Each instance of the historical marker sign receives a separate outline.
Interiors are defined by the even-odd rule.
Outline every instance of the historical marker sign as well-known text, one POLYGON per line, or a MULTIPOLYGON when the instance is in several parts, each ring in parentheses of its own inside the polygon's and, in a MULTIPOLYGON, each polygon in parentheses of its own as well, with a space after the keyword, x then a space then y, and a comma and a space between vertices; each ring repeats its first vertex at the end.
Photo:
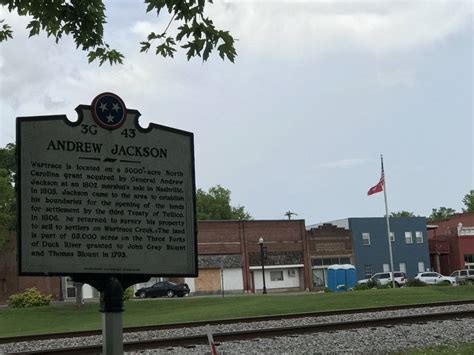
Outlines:
POLYGON ((127 109, 119 97, 111 93, 102 93, 94 99, 91 106, 80 105, 76 110, 80 116, 77 122, 71 122, 64 116, 17 117, 18 182, 20 275, 119 274, 193 276, 197 274, 195 200, 194 151, 192 133, 153 124, 144 130, 138 123, 139 111, 127 109))

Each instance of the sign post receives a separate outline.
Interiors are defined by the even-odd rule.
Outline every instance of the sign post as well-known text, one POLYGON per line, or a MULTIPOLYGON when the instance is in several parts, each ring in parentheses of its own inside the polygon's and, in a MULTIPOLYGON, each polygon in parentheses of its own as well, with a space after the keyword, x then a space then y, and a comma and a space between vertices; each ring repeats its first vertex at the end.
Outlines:
POLYGON ((122 343, 121 313, 123 309, 122 295, 126 288, 138 282, 144 282, 152 277, 197 276, 197 250, 195 206, 194 145, 192 133, 154 124, 144 128, 139 125, 139 111, 127 109, 121 98, 111 93, 103 93, 94 98, 90 106, 82 105, 77 107, 78 121, 72 122, 64 116, 17 117, 17 177, 19 274, 34 276, 71 276, 74 281, 88 283, 101 292, 101 310, 103 314, 104 354, 117 354, 119 345, 114 339, 119 328, 122 343))

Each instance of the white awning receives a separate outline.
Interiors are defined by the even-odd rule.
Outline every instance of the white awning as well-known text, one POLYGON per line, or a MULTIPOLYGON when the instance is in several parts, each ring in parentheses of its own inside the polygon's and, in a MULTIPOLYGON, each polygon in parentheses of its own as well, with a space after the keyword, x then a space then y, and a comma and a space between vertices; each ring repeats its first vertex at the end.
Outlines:
MULTIPOLYGON (((299 268, 303 268, 304 266, 304 264, 294 264, 290 265, 264 265, 265 269, 284 269, 299 268)), ((260 266, 250 266, 249 269, 252 270, 261 270, 262 268, 261 264, 260 266)))

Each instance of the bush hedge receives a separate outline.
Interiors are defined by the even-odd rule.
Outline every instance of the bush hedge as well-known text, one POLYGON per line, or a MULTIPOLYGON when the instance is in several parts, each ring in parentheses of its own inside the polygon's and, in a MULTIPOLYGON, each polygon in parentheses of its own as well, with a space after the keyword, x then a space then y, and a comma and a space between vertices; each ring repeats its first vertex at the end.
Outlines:
POLYGON ((134 296, 133 287, 129 287, 124 291, 123 296, 123 301, 125 301, 129 300, 134 296))
POLYGON ((34 307, 45 306, 49 305, 52 299, 52 295, 44 295, 39 291, 35 288, 27 288, 24 292, 10 296, 8 300, 9 306, 13 308, 25 308, 34 307))
POLYGON ((362 290, 368 290, 369 288, 367 284, 365 283, 361 283, 363 284, 356 284, 353 288, 353 290, 357 291, 362 290))
POLYGON ((428 285, 422 281, 418 279, 408 279, 405 285, 407 287, 424 287, 428 285))
POLYGON ((451 284, 448 280, 444 280, 435 284, 437 286, 451 286, 451 284))

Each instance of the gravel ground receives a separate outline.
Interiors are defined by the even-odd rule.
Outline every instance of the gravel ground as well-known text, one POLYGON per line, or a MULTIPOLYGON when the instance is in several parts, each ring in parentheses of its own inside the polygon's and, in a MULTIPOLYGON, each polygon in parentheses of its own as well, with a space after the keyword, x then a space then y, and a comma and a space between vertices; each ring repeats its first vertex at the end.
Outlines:
MULTIPOLYGON (((423 324, 371 328, 296 336, 261 339, 250 341, 231 342, 219 344, 218 349, 219 353, 256 353, 291 354, 311 353, 386 353, 390 351, 402 350, 411 347, 420 347, 463 342, 474 341, 474 328, 472 319, 461 319, 451 321, 431 322, 423 324)), ((286 320, 214 325, 211 330, 215 333, 222 332, 290 326, 306 324, 317 324, 341 321, 369 319, 425 313, 443 312, 465 310, 474 310, 474 305, 451 306, 367 313, 321 317, 310 317, 286 320)), ((85 345, 101 344, 101 336, 88 337, 0 344, 0 354, 85 345)), ((206 327, 187 328, 124 334, 124 340, 128 341, 183 336, 206 333, 206 327)), ((191 348, 171 348, 151 351, 131 352, 126 354, 195 353, 209 353, 209 346, 198 346, 191 348)))

